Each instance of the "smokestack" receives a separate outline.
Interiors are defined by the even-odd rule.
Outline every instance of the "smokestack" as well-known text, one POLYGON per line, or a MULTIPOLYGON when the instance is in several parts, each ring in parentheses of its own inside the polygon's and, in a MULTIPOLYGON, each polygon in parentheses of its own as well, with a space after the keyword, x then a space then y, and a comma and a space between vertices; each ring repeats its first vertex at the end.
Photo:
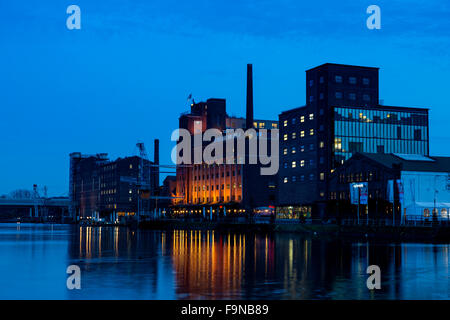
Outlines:
POLYGON ((247 84, 246 105, 246 129, 253 128, 253 89, 252 64, 247 64, 247 84))
MULTIPOLYGON (((155 139, 154 142, 154 163, 155 165, 159 165, 159 139, 155 139)), ((154 180, 155 178, 155 186, 159 187, 159 166, 153 168, 155 168, 154 174, 155 172, 154 180)))

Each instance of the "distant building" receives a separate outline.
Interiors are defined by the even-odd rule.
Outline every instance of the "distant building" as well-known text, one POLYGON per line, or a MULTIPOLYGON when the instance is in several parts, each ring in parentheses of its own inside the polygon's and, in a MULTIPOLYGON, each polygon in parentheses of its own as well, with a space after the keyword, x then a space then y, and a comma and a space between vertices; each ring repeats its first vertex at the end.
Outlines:
POLYGON ((384 153, 403 153, 425 155, 429 155, 428 116, 428 109, 384 106, 379 104, 379 91, 378 68, 333 64, 327 63, 306 71, 306 105, 283 112, 279 115, 280 141, 279 200, 278 214, 283 217, 292 217, 300 215, 307 217, 324 218, 325 214, 329 177, 334 170, 357 152, 384 153))
POLYGON ((330 175, 329 186, 327 218, 349 218, 356 219, 357 205, 350 205, 350 183, 368 182, 368 206, 364 206, 360 212, 360 218, 366 219, 368 214, 370 219, 394 219, 398 222, 409 220, 448 220, 450 207, 450 157, 436 157, 406 154, 380 154, 356 153, 330 175))
POLYGON ((72 217, 91 218, 99 218, 108 217, 112 214, 119 216, 134 216, 138 211, 146 213, 151 212, 155 206, 155 200, 149 198, 159 191, 159 169, 153 165, 158 162, 159 155, 156 151, 154 162, 135 156, 120 158, 112 162, 108 159, 107 154, 87 155, 76 152, 70 154, 69 197, 71 201, 70 213, 72 217))
MULTIPOLYGON (((261 164, 252 165, 248 164, 238 164, 236 160, 233 164, 213 164, 209 165, 204 163, 188 165, 181 165, 177 167, 177 179, 176 196, 179 198, 174 201, 181 213, 201 213, 205 210, 213 210, 215 215, 220 215, 234 213, 248 213, 254 208, 260 206, 274 206, 276 202, 276 187, 277 179, 276 175, 264 176, 260 174, 261 164)), ((257 133, 259 129, 278 129, 278 122, 270 120, 253 120, 253 103, 252 66, 248 64, 247 73, 247 99, 246 118, 230 117, 226 111, 226 99, 209 99, 205 102, 193 103, 190 112, 182 114, 179 119, 179 127, 188 130, 193 136, 204 133, 208 129, 214 128, 224 133, 228 129, 255 129, 257 133)), ((248 148, 246 148, 246 157, 249 157, 248 148)), ((270 140, 268 144, 270 154, 270 140)), ((269 133, 268 139, 272 139, 269 133)))

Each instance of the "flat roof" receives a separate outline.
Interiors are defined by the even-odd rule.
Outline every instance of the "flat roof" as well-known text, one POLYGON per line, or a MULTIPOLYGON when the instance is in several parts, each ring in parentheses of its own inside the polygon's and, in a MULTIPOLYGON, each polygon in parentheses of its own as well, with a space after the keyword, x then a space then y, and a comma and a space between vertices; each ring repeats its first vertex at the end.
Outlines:
POLYGON ((346 108, 353 109, 357 108, 362 109, 377 110, 398 111, 404 111, 408 110, 411 111, 428 112, 430 108, 418 107, 412 107, 398 106, 394 106, 379 105, 375 106, 331 106, 334 108, 346 108))
POLYGON ((381 68, 377 67, 372 67, 353 65, 344 64, 332 63, 325 63, 320 65, 306 70, 305 72, 306 72, 320 68, 325 67, 331 66, 340 67, 358 68, 363 69, 378 70, 381 68))

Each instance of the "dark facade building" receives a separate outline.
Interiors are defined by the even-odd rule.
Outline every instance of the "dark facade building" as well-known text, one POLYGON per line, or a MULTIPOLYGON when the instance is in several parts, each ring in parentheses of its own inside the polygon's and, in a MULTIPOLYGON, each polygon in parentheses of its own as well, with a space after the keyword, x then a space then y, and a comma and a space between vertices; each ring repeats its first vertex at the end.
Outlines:
POLYGON ((280 135, 279 205, 278 212, 281 217, 296 217, 300 216, 321 218, 325 215, 329 176, 335 169, 356 152, 391 153, 407 153, 428 155, 429 149, 428 124, 428 109, 384 106, 379 104, 379 91, 378 68, 333 64, 328 63, 306 71, 306 105, 283 112, 279 115, 280 135))
MULTIPOLYGON (((235 161, 231 164, 227 164, 224 158, 224 164, 209 164, 178 165, 177 170, 177 188, 176 195, 178 199, 174 200, 174 204, 178 206, 178 211, 182 213, 202 213, 204 209, 213 210, 214 214, 247 213, 252 209, 259 206, 274 206, 276 202, 276 187, 277 179, 276 175, 264 176, 260 173, 261 164, 249 164, 247 160, 244 164, 235 161)), ((179 119, 179 127, 188 130, 191 134, 194 142, 196 135, 203 134, 206 130, 214 128, 222 132, 224 137, 227 129, 254 129, 257 136, 259 129, 278 129, 278 122, 270 120, 253 120, 253 102, 252 65, 247 66, 247 99, 246 118, 231 117, 226 114, 226 101, 222 99, 209 99, 205 102, 193 103, 190 112, 182 114, 179 119)), ((248 152, 248 147, 246 147, 246 159, 250 156, 248 152)), ((271 139, 270 130, 267 139, 271 139)), ((270 140, 267 144, 270 152, 270 140)))
MULTIPOLYGON (((138 211, 145 214, 152 211, 155 207, 155 200, 149 198, 159 192, 159 170, 154 164, 159 162, 159 155, 156 151, 154 162, 136 156, 121 158, 111 162, 106 154, 86 155, 76 152, 70 154, 69 197, 71 201, 70 211, 71 217, 90 218, 96 219, 110 217, 112 213, 115 216, 134 216, 138 211)), ((159 142, 155 141, 156 147, 159 142)))
POLYGON ((368 205, 360 205, 360 219, 367 219, 395 221, 401 223, 410 220, 443 220, 448 222, 450 206, 450 157, 436 157, 405 154, 361 153, 356 153, 342 165, 337 168, 329 177, 328 205, 326 218, 337 219, 338 223, 341 219, 357 219, 357 205, 352 205, 350 199, 350 183, 356 183, 367 182, 368 188, 368 205), (392 181, 391 186, 388 181, 392 181))

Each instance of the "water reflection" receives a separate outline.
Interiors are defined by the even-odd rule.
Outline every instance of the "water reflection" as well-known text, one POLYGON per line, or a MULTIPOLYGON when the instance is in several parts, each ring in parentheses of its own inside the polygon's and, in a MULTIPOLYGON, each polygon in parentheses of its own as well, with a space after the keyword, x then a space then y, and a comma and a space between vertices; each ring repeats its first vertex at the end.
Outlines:
POLYGON ((294 234, 265 234, 201 231, 146 232, 116 227, 84 227, 16 224, 1 224, 0 229, 0 274, 8 276, 0 278, 0 287, 10 289, 0 291, 0 298, 89 299, 449 299, 449 244, 397 244, 318 239, 294 234), (382 290, 370 292, 366 286, 366 267, 372 264, 380 266, 382 273, 382 290), (66 287, 66 267, 71 264, 79 265, 82 271, 82 289, 69 291, 66 287))

